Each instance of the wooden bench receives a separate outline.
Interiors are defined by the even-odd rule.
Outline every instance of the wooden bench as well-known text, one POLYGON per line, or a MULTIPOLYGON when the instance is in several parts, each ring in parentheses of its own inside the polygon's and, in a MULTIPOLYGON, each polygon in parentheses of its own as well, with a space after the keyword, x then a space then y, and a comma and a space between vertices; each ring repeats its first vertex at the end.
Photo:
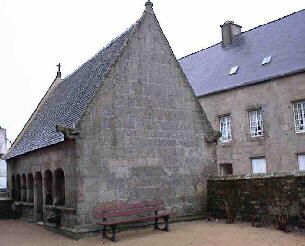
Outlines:
POLYGON ((165 213, 159 214, 158 212, 165 209, 163 201, 152 201, 129 205, 125 205, 113 207, 105 208, 95 208, 93 211, 93 216, 99 225, 103 225, 103 238, 109 239, 113 241, 117 241, 116 233, 116 229, 119 224, 131 223, 140 222, 150 221, 154 221, 154 229, 159 230, 168 231, 169 229, 168 221, 171 214, 169 213, 165 213), (165 224, 163 228, 159 227, 158 221, 161 217, 164 220, 165 224), (112 236, 110 238, 107 234, 106 229, 107 226, 111 228, 112 232, 112 236))

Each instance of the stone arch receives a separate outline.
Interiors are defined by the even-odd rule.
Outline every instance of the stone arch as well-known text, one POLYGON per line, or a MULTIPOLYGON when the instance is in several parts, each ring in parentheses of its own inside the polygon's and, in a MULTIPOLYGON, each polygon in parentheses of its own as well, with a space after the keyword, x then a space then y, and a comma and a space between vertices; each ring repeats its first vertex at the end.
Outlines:
POLYGON ((29 175, 28 173, 27 182, 28 182, 27 185, 27 199, 29 200, 26 200, 30 203, 33 203, 34 201, 34 180, 33 175, 31 172, 29 175))
POLYGON ((15 175, 12 175, 11 182, 11 198, 14 200, 16 200, 16 180, 15 175))
POLYGON ((34 186, 34 201, 35 215, 35 219, 36 221, 40 221, 43 220, 43 195, 42 180, 42 176, 41 172, 37 172, 35 173, 34 186))
POLYGON ((64 171, 60 168, 58 169, 56 169, 54 173, 55 188, 54 201, 54 205, 63 206, 65 205, 65 180, 64 171))
POLYGON ((16 201, 21 201, 21 179, 19 173, 16 177, 16 201))
POLYGON ((25 174, 23 174, 21 180, 21 201, 23 202, 27 202, 27 179, 25 174))
POLYGON ((45 204, 48 205, 53 205, 53 198, 52 189, 53 179, 53 175, 51 171, 50 170, 46 170, 44 174, 45 190, 45 204))

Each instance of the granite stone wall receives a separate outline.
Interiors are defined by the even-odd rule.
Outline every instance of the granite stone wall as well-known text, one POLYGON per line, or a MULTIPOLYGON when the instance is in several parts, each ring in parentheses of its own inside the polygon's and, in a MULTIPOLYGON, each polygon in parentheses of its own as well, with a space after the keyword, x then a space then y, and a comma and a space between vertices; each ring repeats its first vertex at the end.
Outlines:
POLYGON ((237 218, 249 220, 256 216, 265 221, 272 219, 272 215, 279 212, 280 208, 289 209, 290 216, 290 220, 299 221, 303 221, 305 213, 305 172, 279 172, 279 173, 243 175, 225 176, 210 177, 208 181, 208 190, 207 213, 211 216, 218 218, 222 218, 226 217, 225 206, 226 202, 230 206, 232 211, 237 214, 237 218), (271 204, 273 208, 269 208, 271 204))
POLYGON ((92 230, 96 230, 96 224, 92 219, 91 212, 94 207, 116 205, 124 203, 133 203, 158 199, 164 200, 167 210, 173 212, 178 216, 202 214, 206 191, 206 184, 207 176, 216 172, 215 144, 204 141, 213 131, 207 118, 183 73, 153 13, 148 11, 137 27, 121 56, 88 108, 78 127, 81 133, 79 138, 76 142, 78 156, 77 160, 78 166, 78 201, 77 206, 78 226, 92 230))
MULTIPOLYGON (((128 43, 89 105, 84 115, 75 127, 80 133, 75 140, 65 140, 64 142, 9 159, 9 167, 10 189, 12 185, 12 176, 40 172, 44 175, 46 170, 53 172, 60 167, 65 173, 66 208, 61 208, 62 213, 60 229, 75 233, 84 233, 100 230, 92 216, 93 208, 140 202, 159 199, 164 200, 167 211, 175 212, 177 216, 202 216, 206 197, 207 176, 216 174, 216 147, 213 130, 205 114, 172 51, 160 27, 151 7, 147 6, 146 12, 136 25, 128 43)), ((46 179, 43 183, 44 206, 43 213, 45 221, 55 207, 46 204, 46 179)), ((19 206, 27 206, 23 202, 19 202, 19 206)), ((24 216, 31 216, 30 210, 24 216)), ((34 210, 37 202, 34 201, 34 210)))
POLYGON ((305 134, 299 133, 295 133, 293 111, 293 102, 300 100, 304 100, 305 82, 305 72, 301 73, 279 78, 266 82, 209 95, 199 99, 211 123, 215 130, 219 130, 219 117, 230 114, 231 118, 232 141, 226 142, 219 142, 217 145, 217 154, 218 170, 220 171, 220 164, 232 164, 233 170, 233 174, 239 175, 240 174, 252 173, 251 158, 262 157, 266 158, 267 168, 267 172, 286 171, 292 171, 299 170, 297 154, 305 153, 305 134), (249 119, 248 110, 256 108, 261 108, 263 117, 264 131, 264 135, 260 137, 250 137, 249 130, 249 119))
MULTIPOLYGON (((76 192, 75 153, 75 141, 65 141, 65 142, 54 145, 47 148, 37 150, 8 160, 8 187, 11 197, 15 199, 16 203, 15 203, 21 213, 21 218, 33 221, 39 221, 43 220, 46 221, 47 216, 53 213, 52 206, 46 205, 45 173, 48 169, 52 172, 54 181, 54 178, 55 170, 60 169, 64 170, 65 180, 65 205, 63 205, 61 227, 66 230, 73 230, 76 223, 76 206, 77 196, 76 192), (28 201, 17 201, 14 193, 12 177, 16 179, 17 175, 21 176, 24 174, 27 178, 28 183, 28 175, 32 173, 34 180, 34 201, 29 203, 28 201), (42 196, 43 202, 42 207, 38 206, 38 193, 36 193, 38 189, 42 189, 42 196), (36 173, 41 173, 42 177, 41 184, 42 186, 37 187, 36 178, 36 173), (64 208, 69 208, 69 210, 65 210, 64 208)), ((53 192, 53 199, 55 194, 55 187, 53 182, 52 188, 53 192)), ((17 188, 15 185, 15 193, 17 188)))

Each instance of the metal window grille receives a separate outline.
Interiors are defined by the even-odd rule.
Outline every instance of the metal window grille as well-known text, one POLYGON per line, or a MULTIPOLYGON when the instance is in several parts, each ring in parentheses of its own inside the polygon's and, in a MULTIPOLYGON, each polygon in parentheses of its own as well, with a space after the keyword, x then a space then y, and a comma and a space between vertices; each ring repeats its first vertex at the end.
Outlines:
POLYGON ((231 125, 231 117, 229 116, 223 116, 225 117, 220 117, 219 120, 220 127, 220 131, 222 134, 221 138, 220 139, 221 142, 226 142, 232 140, 231 125))
POLYGON ((249 112, 250 129, 250 133, 251 137, 263 136, 263 119, 261 110, 254 110, 249 112))
POLYGON ((295 131, 296 132, 305 132, 305 101, 301 101, 303 102, 298 102, 293 104, 294 115, 295 131))

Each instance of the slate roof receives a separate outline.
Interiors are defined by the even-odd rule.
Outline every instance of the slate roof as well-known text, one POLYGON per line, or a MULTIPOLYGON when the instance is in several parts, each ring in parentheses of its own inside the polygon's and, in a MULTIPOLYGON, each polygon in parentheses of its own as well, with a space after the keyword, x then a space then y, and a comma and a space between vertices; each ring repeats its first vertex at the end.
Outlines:
POLYGON ((62 81, 50 94, 45 100, 43 104, 31 118, 28 127, 21 132, 4 158, 7 159, 41 148, 64 141, 64 137, 62 133, 56 131, 56 125, 72 128, 76 125, 85 111, 89 103, 102 83, 104 78, 109 72, 113 63, 120 54, 131 34, 134 27, 134 25, 113 41, 106 47, 100 51, 92 58, 84 64, 73 73, 62 81))
POLYGON ((258 27, 237 36, 233 45, 224 48, 221 43, 187 56, 179 60, 181 66, 197 96, 202 96, 238 87, 265 81, 274 78, 298 72, 305 71, 305 9, 280 19, 258 27), (271 64, 261 65, 263 58, 268 56, 272 56, 271 64), (229 75, 229 70, 235 66, 239 66, 238 72, 233 75, 229 75))

